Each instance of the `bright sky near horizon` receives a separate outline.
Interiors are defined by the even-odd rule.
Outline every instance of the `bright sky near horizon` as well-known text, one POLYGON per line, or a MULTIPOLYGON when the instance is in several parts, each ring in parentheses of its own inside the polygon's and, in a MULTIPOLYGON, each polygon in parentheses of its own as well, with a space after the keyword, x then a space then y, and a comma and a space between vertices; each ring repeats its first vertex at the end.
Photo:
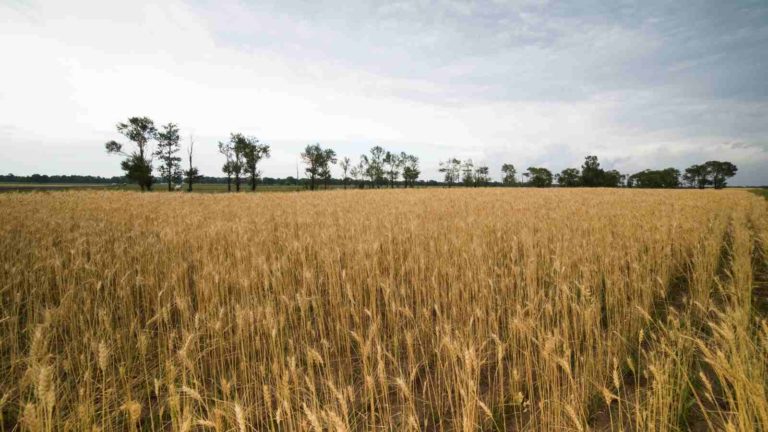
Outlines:
POLYGON ((105 154, 104 141, 126 141, 115 131, 115 123, 137 115, 179 124, 185 137, 195 134, 197 160, 203 174, 221 176, 222 159, 216 152, 216 143, 235 131, 253 135, 272 146, 272 158, 262 163, 265 177, 295 176, 299 153, 306 144, 318 142, 354 159, 375 145, 420 156, 424 178, 438 178, 438 161, 453 156, 489 166, 496 180, 503 162, 519 167, 544 166, 554 171, 580 166, 585 154, 598 154, 603 167, 631 173, 647 168, 684 167, 711 159, 734 161, 740 169, 732 185, 768 184, 768 8, 767 1, 591 1, 559 2, 543 0, 425 1, 164 0, 160 1, 0 0, 0 173, 120 175, 119 158, 105 154))

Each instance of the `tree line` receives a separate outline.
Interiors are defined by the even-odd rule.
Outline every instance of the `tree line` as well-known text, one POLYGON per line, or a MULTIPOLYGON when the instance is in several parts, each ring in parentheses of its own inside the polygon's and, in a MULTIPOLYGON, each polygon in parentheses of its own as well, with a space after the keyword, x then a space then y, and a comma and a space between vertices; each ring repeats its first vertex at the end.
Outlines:
MULTIPOLYGON (((543 167, 529 167, 518 179, 516 167, 510 163, 504 163, 501 168, 501 186, 551 187, 556 183, 559 187, 609 187, 676 188, 684 186, 703 188, 710 186, 719 189, 727 186, 727 179, 736 175, 737 167, 730 162, 712 161, 690 166, 682 174, 678 169, 646 170, 629 175, 601 168, 597 156, 588 155, 580 168, 567 168, 556 174, 543 167)), ((122 156, 121 166, 127 179, 138 184, 142 191, 151 189, 157 179, 168 185, 168 190, 178 189, 182 181, 186 183, 188 191, 192 191, 193 185, 204 179, 193 162, 194 139, 190 137, 186 163, 182 166, 180 135, 178 125, 171 123, 157 127, 149 117, 132 117, 116 125, 117 131, 131 142, 131 149, 113 140, 104 144, 108 153, 122 156), (153 175, 155 157, 158 162, 159 178, 153 175)), ((335 151, 315 143, 306 146, 300 156, 305 168, 306 179, 302 181, 311 191, 333 182, 331 167, 337 163, 342 172, 341 185, 361 188, 368 187, 374 188, 402 186, 406 188, 416 185, 421 173, 418 157, 404 152, 392 152, 375 145, 355 163, 348 157, 338 158, 335 151)), ((240 191, 244 181, 253 192, 263 177, 258 163, 271 156, 270 145, 262 142, 258 138, 231 132, 229 139, 218 143, 218 150, 225 160, 221 170, 225 175, 228 191, 240 191)), ((471 159, 463 160, 449 158, 438 165, 446 186, 461 185, 471 187, 482 187, 500 184, 492 180, 488 166, 474 164, 471 159)))
MULTIPOLYGON (((734 176, 738 168, 730 162, 712 161, 690 166, 682 174, 676 167, 657 170, 648 169, 631 175, 625 175, 616 170, 606 170, 601 168, 597 156, 588 155, 580 168, 566 168, 556 174, 544 167, 528 167, 519 180, 515 166, 509 163, 504 163, 501 168, 502 184, 506 186, 550 187, 556 184, 561 187, 618 187, 665 188, 693 187, 704 188, 710 185, 719 190, 727 185, 727 179, 734 176)), ((462 161, 453 157, 440 163, 439 172, 443 173, 445 184, 450 187, 456 184, 467 186, 486 186, 490 182, 487 165, 475 167, 471 159, 462 161)))

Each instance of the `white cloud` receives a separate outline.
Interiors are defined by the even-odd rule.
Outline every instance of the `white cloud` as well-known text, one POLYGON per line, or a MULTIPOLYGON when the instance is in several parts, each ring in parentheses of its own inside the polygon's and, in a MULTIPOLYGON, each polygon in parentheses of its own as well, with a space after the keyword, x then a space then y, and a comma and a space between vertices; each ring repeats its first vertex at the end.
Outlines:
MULTIPOLYGON (((357 156, 376 144, 419 155, 426 177, 437 177, 437 162, 449 156, 470 157, 496 171, 505 160, 522 167, 538 163, 557 169, 580 162, 583 155, 595 153, 618 168, 630 170, 727 155, 734 163, 767 162, 764 147, 723 145, 729 142, 754 143, 767 129, 750 121, 747 134, 729 127, 729 117, 717 110, 725 105, 695 96, 670 98, 638 77, 618 78, 640 58, 651 58, 661 42, 658 37, 614 24, 584 24, 585 32, 566 37, 570 19, 555 16, 549 21, 555 28, 530 36, 529 26, 500 38, 497 30, 486 36, 475 18, 483 9, 447 5, 438 23, 425 22, 415 3, 405 2, 378 12, 391 18, 380 23, 370 18, 364 4, 357 5, 353 17, 334 9, 312 18, 292 5, 246 4, 234 1, 207 5, 171 0, 162 2, 38 2, 23 6, 0 5, 0 50, 6 58, 0 74, 0 172, 119 174, 117 161, 103 153, 103 142, 118 137, 113 124, 133 115, 147 115, 162 123, 173 121, 197 137, 198 160, 205 174, 219 175, 220 162, 215 143, 233 131, 252 134, 273 145, 273 157, 262 167, 266 176, 294 175, 298 154, 305 144, 317 141, 336 148, 341 156, 357 156), (714 118, 704 135, 696 131, 697 118, 714 118), (466 20, 466 34, 456 26, 456 20, 466 20), (520 42, 533 36, 535 43, 520 42)), ((732 111, 768 112, 764 104, 731 102, 726 106, 732 111)), ((546 16, 525 15, 525 23, 547 22, 546 16)), ((743 178, 768 183, 765 174, 743 178)))

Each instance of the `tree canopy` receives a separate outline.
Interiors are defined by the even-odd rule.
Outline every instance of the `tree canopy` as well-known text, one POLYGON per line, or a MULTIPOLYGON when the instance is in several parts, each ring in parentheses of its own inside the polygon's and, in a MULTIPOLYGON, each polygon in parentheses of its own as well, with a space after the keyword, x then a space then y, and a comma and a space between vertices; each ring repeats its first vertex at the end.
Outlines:
POLYGON ((113 140, 106 143, 105 148, 108 154, 118 154, 125 157, 121 163, 121 169, 125 172, 126 178, 137 183, 140 187, 142 191, 147 190, 151 190, 154 179, 152 175, 151 142, 157 138, 157 130, 152 120, 147 117, 130 117, 126 123, 118 123, 116 127, 118 132, 122 134, 132 142, 134 146, 133 150, 129 152, 124 149, 124 145, 113 140))
POLYGON ((318 179, 326 179, 330 178, 330 165, 336 163, 336 154, 334 150, 330 149, 323 149, 318 142, 311 145, 307 145, 304 152, 301 155, 302 160, 308 166, 304 169, 310 180, 310 189, 314 190, 317 185, 316 183, 318 179))

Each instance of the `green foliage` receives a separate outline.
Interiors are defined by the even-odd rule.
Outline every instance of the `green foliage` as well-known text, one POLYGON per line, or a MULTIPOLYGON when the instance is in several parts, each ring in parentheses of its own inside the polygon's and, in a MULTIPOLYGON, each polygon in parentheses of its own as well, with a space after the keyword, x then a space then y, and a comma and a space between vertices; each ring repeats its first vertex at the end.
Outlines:
POLYGON ((567 168, 560 172, 562 173, 556 175, 558 185, 565 187, 578 187, 581 183, 581 176, 579 170, 575 168, 567 168))
POLYGON ((247 137, 240 133, 231 133, 229 147, 231 150, 232 158, 229 162, 228 167, 234 177, 236 191, 240 192, 241 180, 241 175, 245 173, 252 175, 252 188, 255 189, 255 178, 258 174, 253 163, 252 159, 249 165, 249 157, 253 158, 255 156, 250 154, 253 150, 253 146, 258 144, 258 139, 251 137, 247 137))
POLYGON ((350 171, 351 167, 351 159, 348 157, 344 157, 339 161, 339 165, 342 170, 342 181, 345 189, 346 189, 349 179, 348 175, 350 171))
POLYGON ((369 150, 370 155, 361 155, 361 162, 363 165, 363 176, 368 178, 371 181, 372 185, 377 187, 384 183, 385 179, 384 159, 386 155, 386 151, 380 146, 374 146, 369 150))
POLYGON ((548 169, 541 167, 529 167, 523 175, 528 179, 528 185, 536 187, 547 187, 551 186, 553 181, 553 177, 552 173, 548 169))
POLYGON ((400 175, 400 170, 402 167, 403 162, 398 154, 386 151, 383 161, 386 168, 385 172, 389 180, 390 188, 393 188, 395 182, 400 175))
POLYGON ((117 131, 122 134, 137 145, 141 157, 144 157, 146 148, 151 140, 156 138, 157 130, 152 120, 147 117, 130 117, 127 123, 117 123, 117 131))
POLYGON ((600 167, 597 156, 592 155, 584 157, 586 158, 582 166, 581 181, 581 185, 588 187, 598 187, 603 186, 603 181, 604 171, 600 167))
POLYGON ((729 162, 713 161, 709 161, 704 164, 711 179, 711 181, 715 189, 724 188, 727 184, 727 178, 733 177, 736 173, 738 169, 735 165, 729 162))
POLYGON ((622 175, 619 171, 615 170, 604 171, 603 178, 603 187, 617 187, 621 186, 625 178, 625 175, 622 175))
POLYGON ((696 164, 686 169, 682 179, 689 185, 701 188, 711 185, 716 189, 724 188, 727 184, 727 179, 734 176, 738 170, 736 166, 730 162, 714 161, 708 161, 700 165, 696 164))
POLYGON ((168 186, 168 191, 172 190, 173 184, 180 182, 182 177, 181 164, 181 158, 177 155, 181 148, 180 143, 179 129, 175 124, 171 123, 163 126, 156 136, 158 144, 153 155, 161 161, 159 169, 161 176, 166 182, 168 186))
POLYGON ((135 148, 130 154, 124 150, 124 145, 113 140, 106 143, 105 148, 108 154, 118 154, 126 157, 121 163, 121 168, 126 172, 126 178, 137 183, 140 187, 142 191, 151 189, 154 180, 152 176, 152 165, 151 161, 148 157, 150 142, 157 137, 157 130, 152 120, 146 117, 130 117, 126 123, 118 123, 116 127, 118 132, 130 140, 134 144, 135 148))
POLYGON ((255 191, 257 182, 261 175, 261 172, 258 168, 258 164, 262 159, 271 157, 270 145, 262 143, 255 137, 248 137, 242 142, 244 158, 244 172, 250 176, 250 182, 251 190, 255 191))
POLYGON ((703 165, 695 164, 686 169, 682 179, 690 186, 694 187, 703 188, 710 184, 708 177, 707 168, 703 165))
POLYGON ((474 175, 475 179, 475 186, 487 186, 490 181, 489 168, 486 166, 480 166, 476 168, 474 175))
POLYGON ((508 164, 503 164, 501 169, 502 173, 502 181, 504 185, 508 186, 512 186, 517 184, 516 174, 516 170, 513 164, 508 164))
POLYGON ((597 156, 592 155, 586 156, 580 173, 577 168, 566 168, 561 173, 556 176, 559 185, 565 187, 575 187, 579 186, 590 187, 616 187, 621 186, 624 180, 624 176, 619 171, 615 170, 604 171, 600 166, 597 156))
POLYGON ((330 165, 336 163, 336 154, 334 150, 330 149, 324 149, 317 143, 306 146, 305 150, 301 155, 303 161, 307 166, 305 170, 309 177, 310 181, 310 189, 313 190, 316 188, 316 180, 321 179, 329 180, 331 176, 330 169, 330 165))
POLYGON ((203 177, 200 173, 197 167, 191 167, 183 172, 185 181, 188 185, 188 191, 192 192, 192 185, 199 182, 203 177))
POLYGON ((150 190, 154 181, 152 174, 152 167, 151 163, 137 154, 132 154, 121 162, 121 167, 125 173, 126 178, 130 181, 136 182, 140 187, 142 191, 150 190))
POLYGON ((407 154, 402 151, 400 157, 403 162, 403 176, 406 189, 409 185, 413 186, 413 185, 420 175, 419 160, 416 156, 407 154))
POLYGON ((680 186, 680 171, 672 167, 661 170, 650 170, 648 169, 631 175, 627 180, 627 187, 652 188, 676 188, 680 186))
POLYGON ((465 186, 471 186, 475 184, 474 175, 474 165, 472 160, 468 159, 461 164, 462 181, 465 186))
POLYGON ((225 156, 225 162, 222 167, 222 171, 226 174, 227 180, 227 187, 228 191, 231 191, 231 184, 232 178, 235 172, 234 151, 233 146, 231 142, 219 142, 218 145, 219 153, 225 156))
POLYGON ((455 158, 451 158, 444 162, 441 161, 439 171, 444 174, 444 180, 448 185, 449 188, 455 183, 459 180, 461 171, 461 161, 455 158))

